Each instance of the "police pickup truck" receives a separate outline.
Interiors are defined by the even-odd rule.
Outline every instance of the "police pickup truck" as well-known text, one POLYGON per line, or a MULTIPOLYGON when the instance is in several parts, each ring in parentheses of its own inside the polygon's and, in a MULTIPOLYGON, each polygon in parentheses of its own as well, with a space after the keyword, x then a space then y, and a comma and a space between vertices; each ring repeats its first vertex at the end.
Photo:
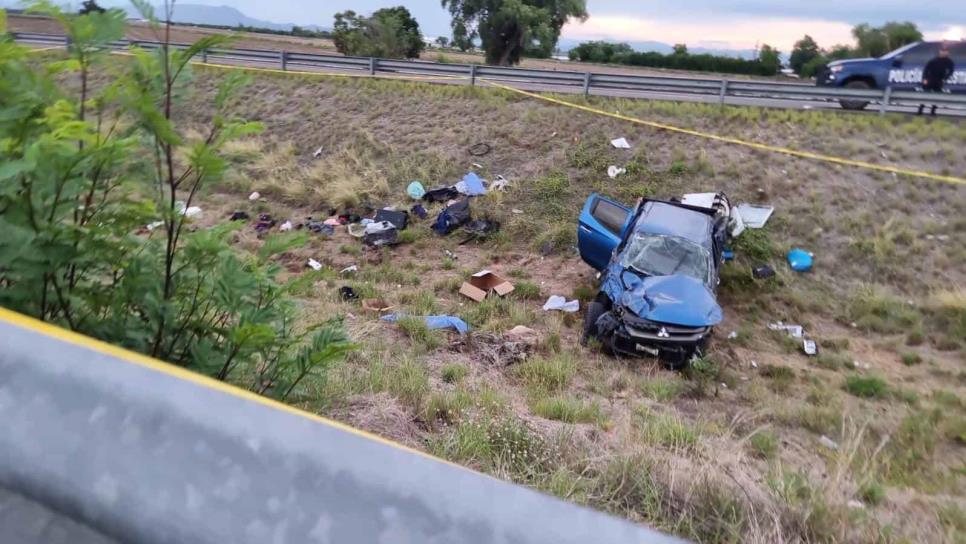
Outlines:
MULTIPOLYGON (((820 86, 838 87, 854 89, 884 89, 891 86, 894 91, 913 91, 922 86, 922 73, 925 66, 929 61, 937 56, 942 42, 917 42, 905 46, 878 58, 840 60, 829 63, 817 76, 816 83, 820 86)), ((945 42, 950 49, 950 56, 955 65, 955 72, 945 83, 946 90, 953 93, 966 93, 966 41, 945 42)), ((868 105, 868 101, 854 100, 839 100, 842 108, 861 110, 868 105)))

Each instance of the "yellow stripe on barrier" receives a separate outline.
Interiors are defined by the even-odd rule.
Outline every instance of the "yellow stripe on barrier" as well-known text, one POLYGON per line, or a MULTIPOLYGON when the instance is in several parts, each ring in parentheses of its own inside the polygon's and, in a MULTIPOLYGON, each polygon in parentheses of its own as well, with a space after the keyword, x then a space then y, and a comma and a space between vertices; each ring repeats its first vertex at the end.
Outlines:
POLYGON ((381 437, 301 409, 291 406, 194 372, 99 340, 94 339, 37 319, 0 307, 0 321, 97 352, 113 357, 121 361, 139 366, 240 398, 258 403, 267 407, 286 412, 371 440, 418 455, 474 472, 470 469, 381 437))
POLYGON ((541 100, 595 114, 602 115, 637 124, 659 129, 770 152, 842 165, 862 168, 899 175, 922 178, 949 183, 966 185, 966 178, 942 175, 929 172, 876 164, 816 153, 733 138, 636 118, 591 107, 519 89, 481 78, 479 79, 485 83, 496 88, 541 100))

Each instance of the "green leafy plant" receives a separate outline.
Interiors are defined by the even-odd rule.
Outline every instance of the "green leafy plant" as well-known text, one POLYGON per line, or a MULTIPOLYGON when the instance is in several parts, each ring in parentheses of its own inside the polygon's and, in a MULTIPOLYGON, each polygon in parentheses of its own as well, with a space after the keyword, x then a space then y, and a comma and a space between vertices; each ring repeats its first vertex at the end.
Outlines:
MULTIPOLYGON (((28 9, 56 19, 70 38, 67 59, 39 61, 8 38, 0 37, 0 227, 0 305, 70 329, 285 400, 291 397, 309 375, 321 377, 353 347, 339 319, 319 325, 296 323, 294 306, 285 287, 276 281, 277 267, 260 263, 300 242, 297 235, 267 242, 257 256, 236 251, 227 242, 237 224, 195 230, 193 202, 208 184, 219 182, 227 167, 221 151, 228 141, 260 131, 260 125, 236 118, 231 112, 235 94, 247 82, 240 76, 225 76, 217 92, 208 129, 199 139, 173 121, 184 100, 190 99, 191 59, 203 50, 222 44, 226 37, 209 36, 180 51, 165 45, 153 51, 133 50, 129 62, 108 62, 107 43, 122 37, 126 18, 121 10, 88 10, 83 14, 69 14, 46 0, 33 2, 28 9)), ((168 35, 170 22, 162 25, 150 4, 139 0, 133 2, 158 35, 168 35)), ((172 2, 166 2, 165 20, 171 19, 172 2)))

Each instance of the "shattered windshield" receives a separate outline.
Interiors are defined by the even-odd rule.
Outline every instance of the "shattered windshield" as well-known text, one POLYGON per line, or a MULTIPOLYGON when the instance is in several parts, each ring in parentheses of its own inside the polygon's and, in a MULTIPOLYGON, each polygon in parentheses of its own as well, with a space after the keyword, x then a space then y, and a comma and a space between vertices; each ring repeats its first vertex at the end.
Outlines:
POLYGON ((682 274, 695 278, 705 283, 709 283, 709 272, 710 254, 706 249, 694 243, 679 237, 648 234, 636 234, 631 240, 622 258, 621 264, 626 268, 631 268, 646 275, 663 276, 682 274))

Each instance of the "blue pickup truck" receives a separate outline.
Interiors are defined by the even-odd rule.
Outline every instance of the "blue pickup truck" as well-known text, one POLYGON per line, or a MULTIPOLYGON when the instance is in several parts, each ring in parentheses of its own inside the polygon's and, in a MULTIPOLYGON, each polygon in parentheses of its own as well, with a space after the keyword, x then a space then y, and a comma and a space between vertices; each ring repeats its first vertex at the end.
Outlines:
MULTIPOLYGON (((941 42, 915 42, 877 58, 840 60, 829 63, 817 76, 816 83, 820 86, 838 87, 854 89, 883 89, 890 87, 897 91, 913 91, 922 86, 922 73, 925 66, 930 60, 937 56, 941 42)), ((955 73, 946 82, 946 89, 953 93, 966 93, 966 40, 955 42, 946 42, 950 50, 950 55, 956 67, 955 73)), ((840 100, 842 108, 861 110, 868 105, 868 101, 856 100, 840 100)))
POLYGON ((579 252, 585 262, 600 272, 600 293, 586 309, 583 340, 596 339, 607 352, 628 356, 655 356, 672 368, 681 368, 704 349, 715 327, 724 316, 715 296, 724 249, 730 235, 731 207, 724 195, 718 194, 710 207, 698 207, 675 201, 643 200, 633 209, 593 193, 588 199, 580 216, 577 232, 579 252))

